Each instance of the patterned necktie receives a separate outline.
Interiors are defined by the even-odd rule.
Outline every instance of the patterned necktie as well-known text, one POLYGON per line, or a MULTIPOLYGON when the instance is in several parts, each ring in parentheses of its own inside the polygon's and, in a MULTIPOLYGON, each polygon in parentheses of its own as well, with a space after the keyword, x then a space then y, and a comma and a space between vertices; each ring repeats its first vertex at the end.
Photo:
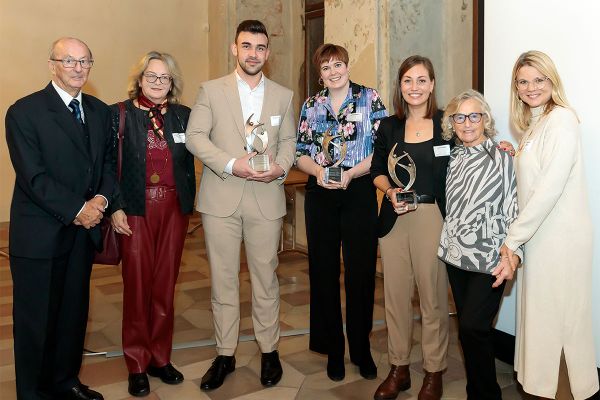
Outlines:
POLYGON ((74 98, 69 104, 69 108, 76 119, 82 126, 84 122, 81 115, 81 111, 79 107, 79 103, 80 104, 78 100, 74 98))

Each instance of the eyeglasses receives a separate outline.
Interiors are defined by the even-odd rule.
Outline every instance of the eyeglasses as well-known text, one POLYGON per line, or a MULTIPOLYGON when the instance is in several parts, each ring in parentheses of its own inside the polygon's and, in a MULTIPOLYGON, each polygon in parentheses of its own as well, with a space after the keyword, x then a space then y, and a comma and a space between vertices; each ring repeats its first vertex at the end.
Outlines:
POLYGON ((149 83, 154 83, 158 80, 160 84, 164 84, 169 83, 172 79, 172 77, 167 75, 158 76, 154 74, 144 74, 145 80, 149 83))
POLYGON ((520 90, 524 90, 528 89, 530 84, 532 84, 534 89, 543 89, 546 83, 549 79, 549 77, 546 77, 540 78, 539 77, 534 79, 531 82, 523 79, 516 80, 516 87, 520 90))
POLYGON ((465 114, 459 113, 450 115, 450 117, 455 123, 459 124, 463 124, 466 120, 468 118, 471 123, 478 123, 482 120, 483 113, 475 113, 475 112, 467 115, 465 114))
POLYGON ((82 69, 89 69, 93 66, 94 62, 94 60, 90 59, 82 59, 78 60, 70 57, 67 58, 61 59, 55 59, 53 58, 49 59, 52 61, 56 61, 61 62, 64 68, 76 68, 74 67, 79 63, 82 69))

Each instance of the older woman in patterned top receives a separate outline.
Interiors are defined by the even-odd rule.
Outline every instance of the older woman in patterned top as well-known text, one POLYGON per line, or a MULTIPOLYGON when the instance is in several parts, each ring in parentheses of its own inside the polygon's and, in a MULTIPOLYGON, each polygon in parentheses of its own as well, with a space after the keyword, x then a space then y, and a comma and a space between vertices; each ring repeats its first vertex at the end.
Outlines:
MULTIPOLYGON (((458 145, 451 151, 446 184, 446 216, 442 231, 438 255, 447 264, 447 271, 457 310, 459 325, 459 337, 463 351, 467 376, 467 394, 469 399, 488 400, 501 400, 501 391, 496 379, 492 330, 494 319, 498 311, 505 283, 497 280, 492 274, 498 264, 509 266, 509 259, 500 256, 500 248, 506 237, 508 228, 517 216, 516 179, 511 155, 507 152, 500 150, 492 138, 496 133, 492 116, 488 105, 481 94, 473 90, 469 90, 452 99, 445 111, 443 121, 443 136, 448 140, 454 137, 458 145)), ((519 249, 516 257, 523 257, 519 249)))
POLYGON ((317 49, 312 62, 320 74, 324 89, 306 100, 302 108, 298 131, 297 152, 297 167, 310 176, 306 186, 305 211, 309 255, 310 295, 310 350, 328 355, 327 374, 334 381, 343 380, 345 375, 344 356, 345 349, 340 294, 340 244, 344 261, 344 281, 346 293, 346 321, 350 360, 360 368, 360 374, 367 379, 374 379, 378 373, 371 355, 369 337, 372 328, 377 240, 376 235, 377 201, 375 189, 368 175, 372 158, 373 144, 380 119, 388 115, 376 90, 349 81, 348 53, 343 47, 332 44, 324 44, 317 49), (327 180, 325 169, 337 160, 341 161, 342 178, 337 181, 327 180), (334 136, 332 146, 323 146, 325 135, 334 136))

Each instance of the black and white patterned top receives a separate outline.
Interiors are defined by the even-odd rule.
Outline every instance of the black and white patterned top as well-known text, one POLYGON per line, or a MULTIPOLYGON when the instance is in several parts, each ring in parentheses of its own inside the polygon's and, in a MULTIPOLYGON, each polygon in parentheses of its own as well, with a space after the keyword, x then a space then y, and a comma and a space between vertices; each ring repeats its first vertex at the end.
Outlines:
MULTIPOLYGON (((442 230, 438 255, 442 261, 464 270, 490 274, 499 261, 500 257, 499 250, 504 241, 510 224, 516 219, 518 212, 516 181, 512 158, 507 152, 499 150, 495 142, 488 138, 483 143, 473 147, 457 146, 452 150, 448 167, 446 191, 446 209, 447 213, 442 230)), ((523 259, 520 248, 516 253, 523 259)))

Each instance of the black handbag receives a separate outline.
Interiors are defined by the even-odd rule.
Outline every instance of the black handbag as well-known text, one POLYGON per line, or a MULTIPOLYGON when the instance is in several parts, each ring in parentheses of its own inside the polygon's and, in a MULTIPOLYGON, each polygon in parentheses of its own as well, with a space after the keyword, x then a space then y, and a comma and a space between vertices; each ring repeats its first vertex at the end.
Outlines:
MULTIPOLYGON (((94 264, 118 265, 121 260, 121 253, 119 239, 116 232, 112 228, 110 218, 105 216, 100 223, 101 234, 103 242, 103 252, 96 252, 94 260, 94 264)), ((122 158, 122 145, 124 136, 125 118, 125 105, 122 101, 118 103, 119 111, 118 138, 118 148, 117 171, 118 180, 120 181, 121 176, 122 158)))

